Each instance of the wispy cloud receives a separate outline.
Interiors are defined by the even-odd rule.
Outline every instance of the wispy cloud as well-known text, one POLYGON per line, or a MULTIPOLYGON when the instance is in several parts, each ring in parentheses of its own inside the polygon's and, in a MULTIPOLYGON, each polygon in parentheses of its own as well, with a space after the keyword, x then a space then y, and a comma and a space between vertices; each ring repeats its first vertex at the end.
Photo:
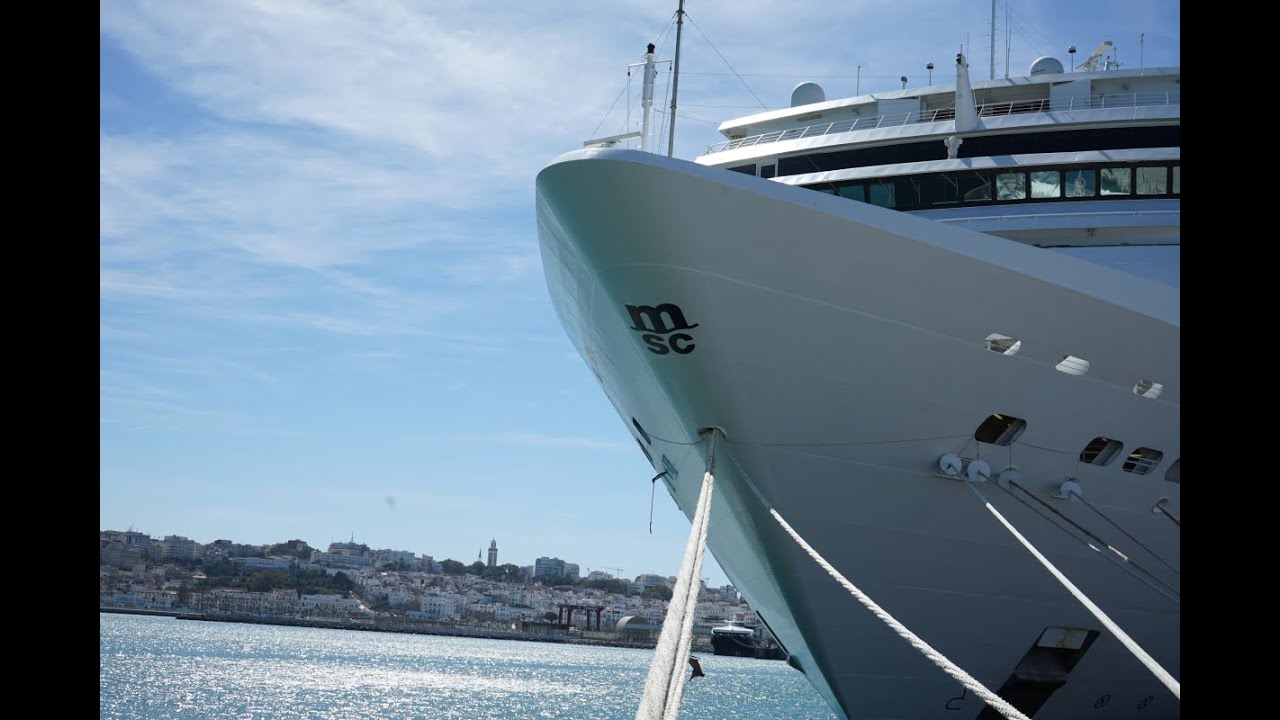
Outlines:
MULTIPOLYGON (((593 136, 639 129, 638 74, 626 70, 652 41, 670 58, 675 1, 543 2, 375 0, 356 2, 233 0, 205 3, 104 0, 100 5, 100 420, 103 436, 103 515, 200 538, 273 539, 283 514, 250 511, 268 484, 296 508, 285 525, 310 538, 344 536, 356 493, 386 529, 386 490, 351 482, 365 472, 394 486, 402 519, 417 498, 470 527, 478 514, 495 515, 494 486, 514 507, 506 522, 517 525, 544 491, 509 476, 548 477, 570 456, 629 469, 645 462, 556 322, 542 278, 533 211, 534 176, 548 161, 593 136), (493 447, 507 464, 474 496, 414 467, 423 446, 444 462, 466 463, 493 447), (221 505, 198 518, 188 489, 216 487, 221 505), (187 474, 174 478, 172 452, 180 446, 187 474), (257 454, 226 452, 229 433, 257 454), (251 476, 252 500, 231 486, 251 476)), ((939 83, 961 42, 977 57, 986 51, 988 7, 935 0, 800 1, 744 0, 733 3, 688 2, 675 154, 688 158, 719 139, 717 124, 754 106, 784 107, 797 81, 818 79, 831 97, 897 88, 903 73, 918 83, 931 60, 939 83)), ((1082 1, 1066 12, 1047 2, 1004 0, 1016 18, 1013 66, 1023 69, 1036 54, 1115 39, 1134 63, 1138 31, 1116 34, 1115 23, 1145 31, 1147 65, 1177 60, 1177 8, 1166 0, 1082 1)), ((528 537, 573 543, 537 522, 528 537)), ((406 544, 422 543, 420 522, 405 523, 406 544)), ((665 96, 656 117, 665 138, 665 96)))

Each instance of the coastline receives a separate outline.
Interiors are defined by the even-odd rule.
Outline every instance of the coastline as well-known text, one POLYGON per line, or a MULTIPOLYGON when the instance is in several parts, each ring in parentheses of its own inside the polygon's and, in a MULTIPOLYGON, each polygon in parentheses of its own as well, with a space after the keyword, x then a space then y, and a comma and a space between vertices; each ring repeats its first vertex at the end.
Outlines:
POLYGON ((632 642, 597 638, 575 638, 562 635, 536 634, 475 628, 434 627, 377 621, 330 620, 291 618, 267 618, 245 615, 222 615, 216 616, 188 612, 100 607, 100 613, 111 613, 171 617, 178 620, 188 620, 250 624, 277 625, 363 631, 525 641, 652 650, 657 643, 632 642))

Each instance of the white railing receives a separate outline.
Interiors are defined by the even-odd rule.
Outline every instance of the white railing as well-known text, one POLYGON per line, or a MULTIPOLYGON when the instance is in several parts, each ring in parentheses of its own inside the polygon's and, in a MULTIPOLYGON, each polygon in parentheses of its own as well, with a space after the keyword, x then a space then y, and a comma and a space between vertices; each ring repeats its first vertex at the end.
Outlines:
MULTIPOLYGON (((724 141, 709 146, 704 154, 711 154, 727 150, 789 140, 823 136, 831 134, 951 120, 956 116, 954 106, 943 108, 867 117, 770 132, 743 138, 724 141)), ((977 108, 979 117, 993 117, 1020 114, 1151 106, 1180 105, 1180 90, 1171 92, 1104 95, 1087 98, 1039 99, 983 104, 977 108)))

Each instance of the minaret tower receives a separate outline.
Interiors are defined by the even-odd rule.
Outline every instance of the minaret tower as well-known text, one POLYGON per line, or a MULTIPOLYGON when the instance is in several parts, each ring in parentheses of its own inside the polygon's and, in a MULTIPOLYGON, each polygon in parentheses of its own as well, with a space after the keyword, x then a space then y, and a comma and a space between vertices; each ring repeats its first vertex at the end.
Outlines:
POLYGON ((498 551, 496 543, 496 539, 491 539, 491 544, 488 551, 488 561, 487 563, 488 567, 497 567, 497 555, 498 551))

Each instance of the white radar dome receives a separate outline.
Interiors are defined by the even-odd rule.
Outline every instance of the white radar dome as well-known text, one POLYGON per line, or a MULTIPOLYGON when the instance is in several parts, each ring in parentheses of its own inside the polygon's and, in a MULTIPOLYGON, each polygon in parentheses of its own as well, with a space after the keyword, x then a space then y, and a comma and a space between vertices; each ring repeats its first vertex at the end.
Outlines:
POLYGON ((1064 67, 1060 61, 1053 57, 1046 56, 1038 58, 1031 64, 1028 75, 1033 76, 1044 74, 1060 74, 1064 72, 1064 67))
POLYGON ((791 107, 823 102, 826 100, 825 93, 821 86, 813 82, 806 81, 796 85, 791 94, 791 107))

